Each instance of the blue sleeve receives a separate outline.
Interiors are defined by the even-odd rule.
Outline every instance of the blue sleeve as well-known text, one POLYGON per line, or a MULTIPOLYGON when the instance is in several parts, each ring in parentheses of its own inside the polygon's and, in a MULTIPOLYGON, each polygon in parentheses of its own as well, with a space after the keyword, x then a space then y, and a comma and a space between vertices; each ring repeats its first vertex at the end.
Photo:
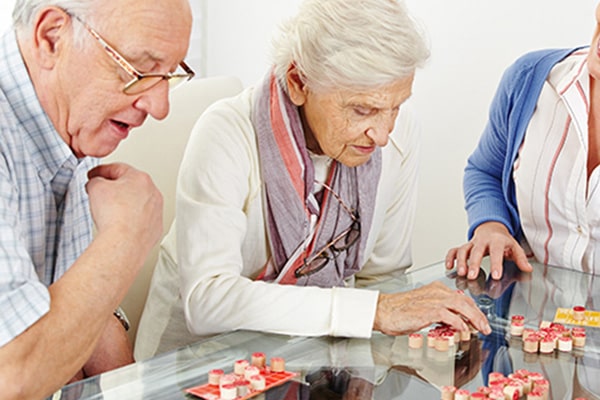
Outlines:
POLYGON ((517 79, 514 75, 514 65, 505 71, 491 105, 488 122, 475 150, 468 160, 465 169, 463 181, 463 187, 469 223, 468 239, 471 239, 474 231, 477 226, 485 222, 494 221, 500 222, 507 226, 513 235, 515 234, 511 221, 511 215, 503 193, 502 177, 508 151, 508 136, 510 111, 513 104, 511 90, 517 79))

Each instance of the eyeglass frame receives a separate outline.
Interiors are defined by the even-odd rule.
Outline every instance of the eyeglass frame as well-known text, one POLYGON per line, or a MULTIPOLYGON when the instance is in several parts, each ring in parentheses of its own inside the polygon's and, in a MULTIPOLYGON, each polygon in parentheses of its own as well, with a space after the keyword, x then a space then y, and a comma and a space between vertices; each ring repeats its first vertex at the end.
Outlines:
POLYGON ((351 209, 331 187, 324 183, 321 183, 325 189, 327 189, 334 196, 349 215, 353 222, 350 227, 345 230, 329 242, 318 252, 312 256, 304 259, 303 264, 294 271, 295 278, 299 278, 311 275, 320 271, 330 262, 328 261, 335 259, 339 254, 353 246, 359 240, 361 231, 360 217, 356 209, 351 209), (351 231, 357 231, 358 235, 341 249, 334 246, 343 239, 350 235, 351 231), (320 259, 326 260, 316 268, 309 268, 309 265, 320 259), (332 256, 328 255, 332 252, 332 256))
POLYGON ((178 78, 183 79, 176 85, 170 86, 170 90, 172 90, 181 84, 192 79, 196 73, 183 60, 178 64, 185 72, 185 74, 179 73, 170 73, 165 74, 153 73, 141 73, 129 62, 96 31, 77 15, 66 11, 65 12, 70 16, 80 22, 83 26, 98 42, 112 60, 125 70, 127 74, 134 78, 126 84, 122 91, 126 94, 138 94, 151 89, 163 80, 169 82, 174 78, 178 78), (133 93, 130 89, 147 78, 162 78, 148 87, 133 93))

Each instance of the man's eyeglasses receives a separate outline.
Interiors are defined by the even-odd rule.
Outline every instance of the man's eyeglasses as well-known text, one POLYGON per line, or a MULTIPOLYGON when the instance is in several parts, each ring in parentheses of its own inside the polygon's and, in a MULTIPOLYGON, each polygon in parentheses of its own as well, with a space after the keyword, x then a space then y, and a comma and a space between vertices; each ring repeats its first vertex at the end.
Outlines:
POLYGON ((118 52, 110 45, 92 28, 84 21, 76 15, 69 13, 67 14, 79 21, 92 36, 100 43, 102 47, 111 58, 130 75, 133 79, 127 83, 122 91, 127 94, 138 94, 150 89, 159 83, 164 80, 168 81, 170 91, 187 81, 192 79, 195 75, 194 71, 183 61, 178 65, 183 69, 184 73, 169 73, 165 74, 151 73, 143 74, 138 71, 118 52))
POLYGON ((338 201, 350 216, 353 222, 350 227, 343 231, 318 252, 312 256, 305 259, 303 263, 295 272, 296 278, 313 274, 321 270, 327 265, 329 261, 334 259, 341 253, 347 250, 355 244, 360 237, 361 230, 360 225, 360 219, 357 211, 347 206, 340 197, 332 188, 325 184, 322 186, 329 191, 338 201))

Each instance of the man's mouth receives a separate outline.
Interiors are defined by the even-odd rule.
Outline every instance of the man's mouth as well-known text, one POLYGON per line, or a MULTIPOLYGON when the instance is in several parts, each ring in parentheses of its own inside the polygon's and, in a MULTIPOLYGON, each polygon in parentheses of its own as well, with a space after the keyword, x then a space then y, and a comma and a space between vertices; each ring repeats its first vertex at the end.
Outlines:
POLYGON ((128 130, 130 126, 130 125, 125 123, 121 121, 115 120, 110 120, 114 123, 113 124, 117 125, 120 129, 128 130))

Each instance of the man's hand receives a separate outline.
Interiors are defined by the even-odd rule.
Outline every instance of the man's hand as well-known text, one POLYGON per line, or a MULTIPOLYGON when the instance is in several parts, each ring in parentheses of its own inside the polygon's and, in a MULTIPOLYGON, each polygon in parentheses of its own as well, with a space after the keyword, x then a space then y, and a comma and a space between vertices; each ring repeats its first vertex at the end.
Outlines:
POLYGON ((99 233, 110 231, 134 239, 136 250, 145 259, 146 255, 161 237, 163 228, 162 223, 163 200, 161 194, 152 181, 149 175, 125 164, 115 163, 113 164, 101 165, 89 171, 89 181, 86 187, 89 196, 92 215, 99 233))
POLYGON ((425 286, 404 293, 380 294, 374 324, 374 329, 389 335, 401 335, 417 331, 433 323, 445 323, 460 331, 469 330, 471 325, 484 334, 492 332, 486 317, 477 307, 472 299, 459 291, 453 290, 439 282, 434 282, 425 286))

